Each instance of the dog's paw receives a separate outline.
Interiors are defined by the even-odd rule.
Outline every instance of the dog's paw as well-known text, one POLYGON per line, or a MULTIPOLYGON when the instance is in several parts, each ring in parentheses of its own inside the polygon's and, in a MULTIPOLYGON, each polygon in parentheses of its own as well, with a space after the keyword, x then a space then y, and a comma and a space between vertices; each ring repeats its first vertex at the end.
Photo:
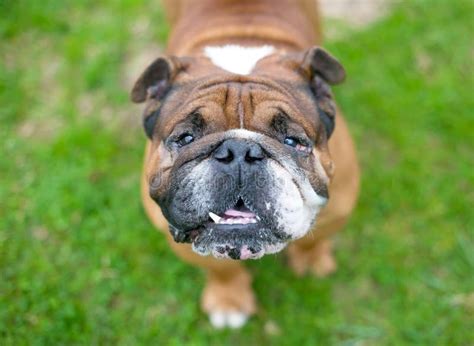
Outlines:
POLYGON ((212 326, 217 329, 221 329, 227 327, 234 329, 241 328, 246 322, 249 316, 248 314, 234 310, 225 311, 219 310, 209 312, 209 319, 212 326))
POLYGON ((239 328, 243 326, 248 319, 256 310, 256 306, 254 294, 251 285, 251 279, 249 273, 242 272, 235 275, 228 277, 224 280, 213 277, 209 277, 201 299, 202 310, 207 313, 211 324, 216 328, 222 328, 226 327, 235 328, 239 328))
POLYGON ((311 272, 317 276, 320 277, 324 277, 329 275, 337 270, 337 264, 332 254, 330 253, 325 253, 327 254, 323 254, 316 258, 312 264, 311 268, 311 272))
POLYGON ((329 240, 325 240, 317 243, 312 247, 308 248, 302 248, 295 244, 291 244, 288 249, 288 259, 290 267, 296 275, 301 276, 309 272, 318 277, 324 277, 334 272, 337 268, 337 264, 332 253, 331 244, 329 240))

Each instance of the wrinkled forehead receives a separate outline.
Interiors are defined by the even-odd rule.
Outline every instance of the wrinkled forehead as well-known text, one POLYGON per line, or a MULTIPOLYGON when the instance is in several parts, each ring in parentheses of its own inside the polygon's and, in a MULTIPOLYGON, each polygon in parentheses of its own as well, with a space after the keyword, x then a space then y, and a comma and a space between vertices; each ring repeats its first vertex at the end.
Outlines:
POLYGON ((240 76, 230 74, 214 78, 205 78, 195 81, 190 81, 174 84, 160 110, 159 122, 160 132, 163 135, 169 134, 176 125, 184 120, 192 114, 199 113, 206 122, 211 122, 222 130, 226 129, 243 128, 251 130, 256 130, 264 124, 268 124, 275 115, 283 113, 299 124, 310 134, 315 131, 316 121, 316 106, 308 85, 291 81, 266 78, 259 76, 240 76))

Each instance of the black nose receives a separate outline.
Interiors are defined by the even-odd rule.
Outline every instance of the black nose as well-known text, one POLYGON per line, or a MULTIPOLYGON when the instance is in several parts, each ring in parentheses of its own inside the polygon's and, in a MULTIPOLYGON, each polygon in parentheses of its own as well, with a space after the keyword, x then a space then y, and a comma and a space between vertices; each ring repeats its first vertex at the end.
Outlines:
POLYGON ((236 139, 229 139, 225 141, 215 150, 213 155, 214 159, 222 163, 229 164, 238 162, 250 164, 255 163, 261 161, 265 158, 265 153, 260 145, 252 141, 236 139))

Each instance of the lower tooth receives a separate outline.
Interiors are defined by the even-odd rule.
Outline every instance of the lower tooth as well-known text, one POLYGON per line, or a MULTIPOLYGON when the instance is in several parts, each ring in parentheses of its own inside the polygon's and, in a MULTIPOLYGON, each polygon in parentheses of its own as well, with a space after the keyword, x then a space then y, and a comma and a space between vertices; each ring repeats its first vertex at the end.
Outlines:
POLYGON ((209 211, 209 215, 212 220, 216 223, 218 223, 223 219, 214 213, 209 211))

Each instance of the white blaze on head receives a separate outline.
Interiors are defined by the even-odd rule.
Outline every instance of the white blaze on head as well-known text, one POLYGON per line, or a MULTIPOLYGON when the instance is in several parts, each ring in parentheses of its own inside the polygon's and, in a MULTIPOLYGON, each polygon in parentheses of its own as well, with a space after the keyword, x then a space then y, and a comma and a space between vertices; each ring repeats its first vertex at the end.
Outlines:
POLYGON ((204 55, 210 58, 213 64, 223 69, 236 74, 245 75, 249 75, 259 60, 273 53, 276 49, 272 46, 268 45, 257 47, 245 47, 237 45, 227 45, 223 46, 208 46, 204 48, 204 55))

